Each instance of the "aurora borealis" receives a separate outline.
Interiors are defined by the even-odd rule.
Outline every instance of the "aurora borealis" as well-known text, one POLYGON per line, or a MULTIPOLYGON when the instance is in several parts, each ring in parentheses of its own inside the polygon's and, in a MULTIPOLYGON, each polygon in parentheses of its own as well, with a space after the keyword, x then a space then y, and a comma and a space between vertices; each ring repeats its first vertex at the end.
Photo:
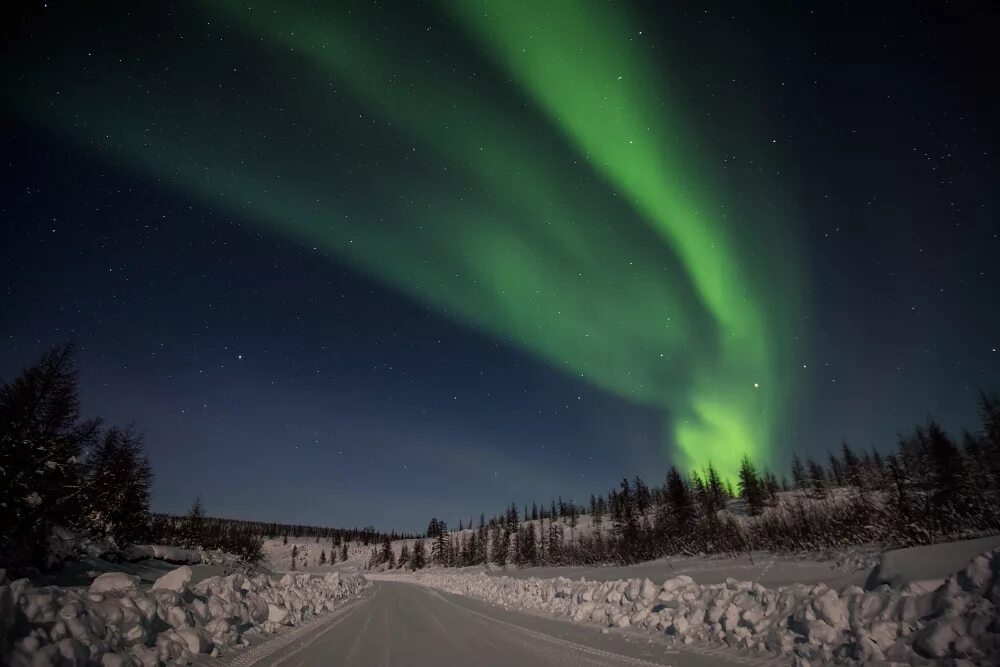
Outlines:
MULTIPOLYGON (((680 7, 655 8, 625 3, 436 1, 427 6, 190 0, 171 9, 131 11, 119 15, 71 12, 49 24, 29 11, 13 43, 19 56, 3 73, 12 122, 50 138, 104 169, 140 179, 159 196, 209 211, 251 237, 261 252, 287 246, 321 258, 331 271, 346 270, 485 341, 556 371, 573 395, 580 383, 655 417, 652 437, 614 444, 644 460, 673 461, 692 471, 710 462, 731 478, 743 453, 771 466, 783 466, 804 425, 797 412, 816 392, 817 349, 829 344, 826 300, 818 303, 814 291, 831 282, 814 263, 814 224, 827 213, 812 203, 817 158, 806 153, 809 141, 788 131, 783 86, 819 76, 809 71, 769 71, 772 56, 730 18, 698 18, 680 7)), ((349 314, 301 334, 320 349, 355 318, 349 314)), ((384 328, 412 337, 414 329, 386 315, 384 328)), ((333 307, 329 295, 310 295, 316 314, 333 307)), ((611 481, 639 470, 611 470, 611 481)), ((226 277, 253 284, 252 275, 226 277)), ((513 442, 510 456, 525 455, 513 442)))
MULTIPOLYGON (((418 206, 394 215, 378 230, 364 213, 345 213, 351 203, 325 194, 325 156, 310 154, 307 145, 296 146, 306 157, 282 183, 268 182, 267 168, 290 159, 291 146, 271 147, 268 157, 237 160, 225 152, 236 141, 220 140, 217 129, 192 120, 187 137, 150 137, 149 118, 108 118, 84 99, 65 98, 94 134, 75 137, 86 142, 108 136, 126 161, 176 171, 195 194, 247 212, 249 221, 311 244, 321 244, 392 285, 446 313, 482 327, 603 388, 663 409, 688 468, 711 462, 730 475, 742 454, 770 457, 786 381, 773 350, 789 344, 769 323, 751 262, 737 252, 736 230, 728 228, 694 168, 693 143, 667 138, 685 133, 679 114, 643 89, 656 86, 635 43, 638 33, 619 12, 590 16, 565 2, 539 13, 537 3, 507 4, 499 17, 453 8, 472 33, 494 36, 480 46, 497 51, 528 97, 546 116, 537 120, 538 132, 567 135, 577 163, 544 155, 518 130, 506 129, 493 104, 475 99, 452 77, 439 77, 432 92, 410 94, 405 101, 385 82, 397 78, 399 87, 432 79, 439 70, 407 58, 404 50, 382 54, 366 47, 334 12, 317 14, 293 3, 256 6, 218 3, 223 15, 262 38, 303 54, 292 65, 306 77, 340 76, 363 106, 467 176, 477 190, 506 204, 484 215, 474 199, 465 203, 446 193, 467 190, 463 180, 447 178, 412 193, 413 182, 404 183, 418 206), (585 199, 561 172, 586 172, 607 194, 585 199), (607 201, 618 193, 631 203, 631 212, 607 201), (538 53, 521 43, 536 29, 538 53), (646 223, 657 237, 626 229, 646 223)), ((247 133, 255 119, 242 116, 237 131, 247 133)), ((310 125, 332 131, 334 125, 315 118, 310 125)), ((170 100, 156 100, 153 108, 171 108, 170 100)))

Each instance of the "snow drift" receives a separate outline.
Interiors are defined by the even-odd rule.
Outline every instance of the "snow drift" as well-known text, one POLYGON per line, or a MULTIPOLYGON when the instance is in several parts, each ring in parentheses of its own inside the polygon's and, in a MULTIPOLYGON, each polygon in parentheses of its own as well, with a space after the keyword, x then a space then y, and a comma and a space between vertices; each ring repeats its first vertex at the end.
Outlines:
POLYGON ((287 574, 278 579, 263 575, 248 576, 240 574, 209 578, 191 586, 192 570, 186 564, 162 576, 147 591, 140 588, 137 576, 114 571, 97 576, 88 589, 34 588, 24 579, 8 582, 5 573, 0 569, 0 663, 13 666, 72 665, 102 664, 106 666, 137 665, 152 667, 180 658, 185 660, 198 653, 217 655, 229 648, 248 645, 245 635, 256 632, 273 633, 281 626, 298 625, 311 616, 333 609, 339 600, 355 596, 370 585, 363 576, 342 577, 336 572, 320 577, 287 574))
POLYGON ((474 574, 423 572, 412 575, 375 575, 371 578, 407 581, 513 608, 541 610, 582 622, 663 633, 682 643, 712 643, 824 662, 886 661, 916 663, 954 659, 979 664, 1000 664, 1000 548, 974 558, 964 569, 942 580, 915 583, 896 590, 885 584, 870 592, 853 585, 837 591, 823 584, 809 585, 797 584, 770 589, 753 582, 731 579, 722 584, 700 585, 684 574, 656 585, 649 578, 601 582, 563 579, 522 579, 474 574))

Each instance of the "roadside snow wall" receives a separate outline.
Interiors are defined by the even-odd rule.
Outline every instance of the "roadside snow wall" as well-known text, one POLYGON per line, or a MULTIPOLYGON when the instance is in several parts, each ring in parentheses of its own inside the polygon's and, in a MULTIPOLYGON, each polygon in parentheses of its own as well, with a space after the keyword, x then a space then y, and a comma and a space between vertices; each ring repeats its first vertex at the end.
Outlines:
POLYGON ((88 589, 34 588, 24 579, 8 582, 0 569, 0 665, 24 666, 101 664, 106 667, 133 665, 153 667, 178 659, 187 660, 197 653, 217 655, 231 647, 248 645, 243 635, 256 632, 272 633, 282 626, 297 625, 316 614, 334 609, 338 600, 354 597, 370 585, 363 576, 340 577, 336 572, 320 577, 287 574, 278 580, 264 575, 212 577, 191 586, 192 569, 183 565, 159 578, 148 591, 140 588, 138 577, 119 572, 105 573, 96 578, 88 589))
POLYGON ((504 576, 438 573, 432 570, 410 575, 375 574, 371 578, 406 581, 512 608, 541 610, 582 622, 663 633, 682 643, 724 644, 748 650, 789 656, 802 661, 843 662, 887 661, 923 664, 961 658, 980 665, 1000 665, 1000 548, 976 557, 961 571, 943 580, 913 584, 896 591, 885 585, 869 592, 853 585, 838 591, 823 585, 794 585, 770 589, 755 583, 730 579, 724 584, 700 585, 684 574, 657 585, 648 579, 595 582, 565 579, 516 579, 504 576))

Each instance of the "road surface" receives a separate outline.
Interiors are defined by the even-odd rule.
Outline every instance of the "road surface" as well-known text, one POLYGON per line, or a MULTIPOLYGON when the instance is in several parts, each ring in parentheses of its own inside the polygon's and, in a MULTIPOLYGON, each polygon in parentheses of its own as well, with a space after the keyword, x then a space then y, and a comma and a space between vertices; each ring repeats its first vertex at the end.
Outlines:
POLYGON ((510 611, 467 598, 441 593, 407 583, 374 582, 372 591, 361 600, 308 626, 237 655, 231 664, 241 667, 373 666, 440 667, 444 665, 492 667, 558 666, 562 667, 674 665, 680 667, 709 667, 713 665, 779 664, 771 660, 745 658, 734 653, 711 650, 696 652, 686 649, 681 652, 650 636, 613 631, 603 634, 597 626, 577 624, 533 614, 510 611))

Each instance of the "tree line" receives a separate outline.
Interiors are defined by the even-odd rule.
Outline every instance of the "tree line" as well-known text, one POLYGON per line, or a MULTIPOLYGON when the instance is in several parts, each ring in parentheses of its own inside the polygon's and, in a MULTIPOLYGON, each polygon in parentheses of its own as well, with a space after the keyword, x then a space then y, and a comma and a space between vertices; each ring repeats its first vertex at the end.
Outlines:
MULTIPOLYGON (((431 547, 429 562, 444 566, 507 565, 521 566, 613 563, 624 564, 668 556, 749 552, 754 550, 809 551, 876 543, 886 546, 909 546, 1000 531, 1000 399, 995 392, 982 392, 979 397, 980 431, 964 431, 957 441, 933 419, 898 438, 894 452, 886 454, 874 449, 860 453, 845 443, 822 459, 792 455, 788 475, 778 475, 744 456, 735 481, 723 480, 711 463, 687 476, 672 465, 661 485, 649 485, 642 478, 626 479, 605 495, 592 495, 586 508, 559 501, 540 511, 537 502, 519 514, 516 503, 488 520, 482 514, 477 525, 460 523, 458 531, 449 532, 446 523, 433 517, 425 536, 431 547), (580 515, 589 515, 591 530, 575 531, 580 515)), ((381 550, 373 553, 372 564, 415 567, 413 557, 394 559, 385 541, 381 550)))

